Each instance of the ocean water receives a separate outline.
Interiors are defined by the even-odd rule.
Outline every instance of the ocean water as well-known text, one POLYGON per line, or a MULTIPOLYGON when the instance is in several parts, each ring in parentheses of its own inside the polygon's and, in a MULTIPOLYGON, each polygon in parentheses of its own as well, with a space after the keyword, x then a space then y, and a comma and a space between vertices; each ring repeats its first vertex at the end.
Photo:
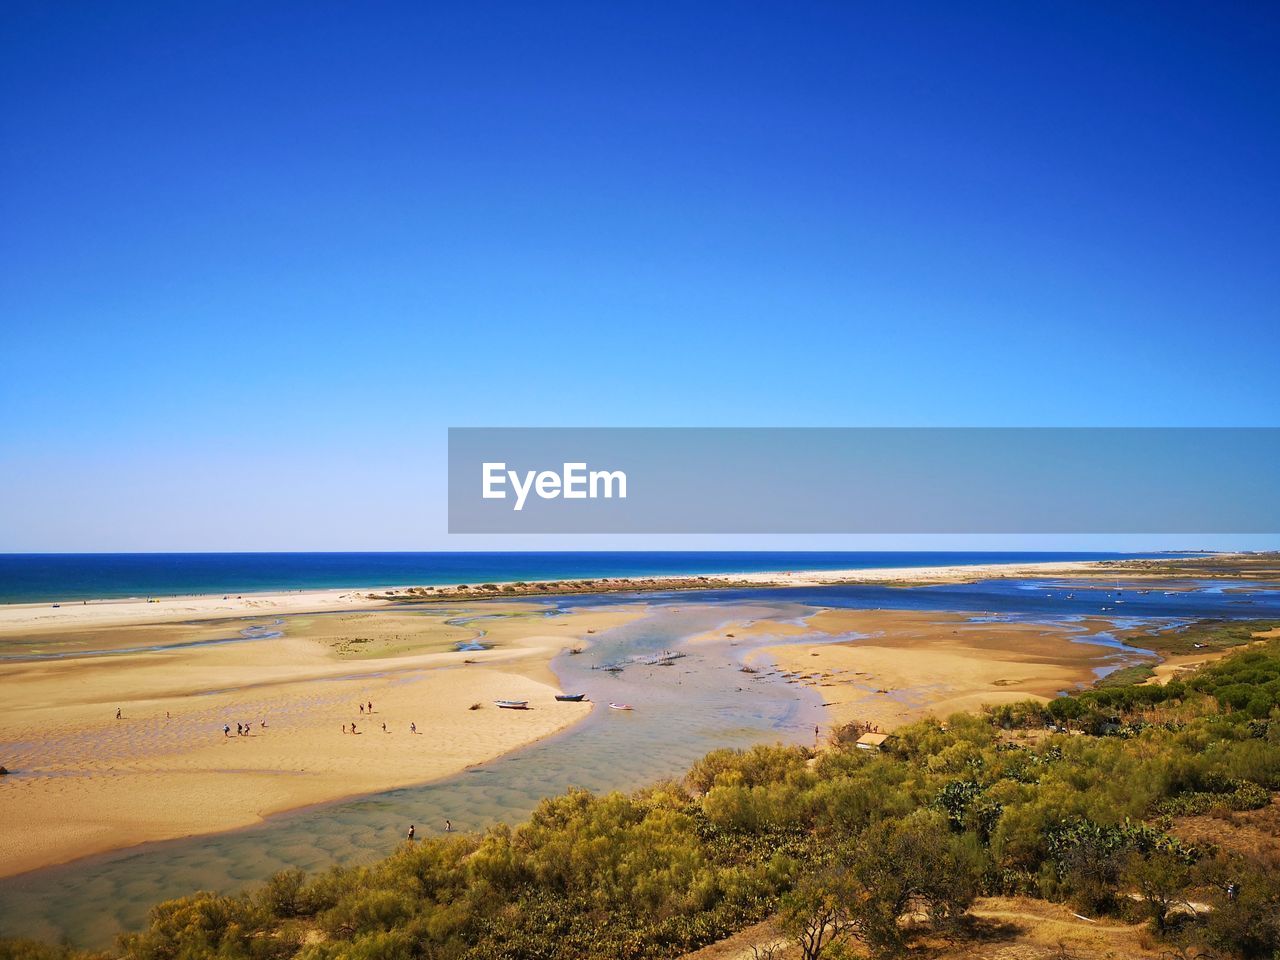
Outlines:
POLYGON ((1114 559, 1152 555, 1098 552, 561 552, 197 553, 0 554, 0 603, 34 602, 317 589, 439 585, 498 581, 634 577, 811 569, 822 570, 1114 559))

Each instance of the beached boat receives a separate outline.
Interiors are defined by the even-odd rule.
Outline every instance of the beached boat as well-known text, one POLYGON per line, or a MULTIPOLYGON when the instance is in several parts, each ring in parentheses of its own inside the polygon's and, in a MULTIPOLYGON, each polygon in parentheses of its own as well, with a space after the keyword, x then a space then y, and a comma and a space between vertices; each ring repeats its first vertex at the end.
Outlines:
POLYGON ((562 694, 554 696, 557 701, 568 702, 580 702, 584 700, 586 694, 562 694))
POLYGON ((609 705, 611 709, 622 711, 630 711, 634 709, 631 705, 627 704, 611 703, 609 705))
POLYGON ((507 709, 527 709, 528 705, 528 701, 522 700, 504 700, 501 699, 492 701, 497 707, 507 709))

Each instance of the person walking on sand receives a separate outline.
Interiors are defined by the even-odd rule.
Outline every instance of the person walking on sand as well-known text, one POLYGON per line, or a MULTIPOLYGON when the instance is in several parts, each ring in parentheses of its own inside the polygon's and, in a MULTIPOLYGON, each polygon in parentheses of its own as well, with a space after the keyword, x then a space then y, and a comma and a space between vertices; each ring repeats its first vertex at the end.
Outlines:
POLYGON ((229 737, 229 733, 230 729, 229 725, 224 724, 224 737, 229 737))
POLYGON ((358 730, 357 732, 356 724, 353 722, 351 725, 351 730, 352 734, 357 734, 358 730))
POLYGON ((384 720, 381 725, 383 732, 385 733, 389 732, 387 729, 386 723, 384 720))
POLYGON ((368 713, 371 714, 374 712, 372 701, 369 701, 367 705, 368 713))
POLYGON ((347 734, 347 725, 344 723, 342 726, 342 732, 344 735, 347 734))
POLYGON ((445 832, 451 832, 452 828, 450 819, 446 819, 445 824, 445 832))
POLYGON ((410 727, 411 734, 417 734, 416 726, 416 722, 411 722, 410 727))
POLYGON ((407 836, 407 840, 412 841, 415 839, 415 825, 411 824, 408 831, 407 836))
POLYGON ((239 736, 243 735, 242 724, 238 722, 237 725, 237 735, 239 736))
POLYGON ((364 713, 364 707, 363 703, 359 704, 358 705, 359 712, 362 716, 364 713))
POLYGON ((117 720, 122 718, 122 709, 118 707, 116 713, 115 717, 117 720))

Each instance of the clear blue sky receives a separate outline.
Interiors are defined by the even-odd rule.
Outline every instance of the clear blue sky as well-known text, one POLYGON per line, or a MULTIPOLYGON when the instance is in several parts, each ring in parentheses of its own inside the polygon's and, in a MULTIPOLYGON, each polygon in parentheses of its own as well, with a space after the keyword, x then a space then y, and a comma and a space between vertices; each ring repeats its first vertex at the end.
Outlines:
MULTIPOLYGON (((445 536, 444 431, 450 425, 1277 425, 1280 403, 1280 9, 1273 4, 421 3, 10 3, 0 13, 0 550, 539 547, 553 541, 505 543, 445 536)), ((719 539, 675 546, 757 546, 719 539)), ((884 546, 847 538, 814 546, 884 546)))

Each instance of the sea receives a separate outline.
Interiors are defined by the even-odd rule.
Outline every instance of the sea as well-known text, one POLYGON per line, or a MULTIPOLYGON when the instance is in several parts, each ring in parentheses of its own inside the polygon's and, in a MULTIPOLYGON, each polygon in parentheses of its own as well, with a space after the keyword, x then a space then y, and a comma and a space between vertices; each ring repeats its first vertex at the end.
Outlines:
POLYGON ((1159 555, 1094 552, 932 552, 876 551, 850 552, 705 551, 617 552, 277 552, 248 553, 74 553, 0 554, 0 604, 303 590, 471 584, 490 582, 693 575, 799 570, 831 570, 1128 559, 1159 555))

